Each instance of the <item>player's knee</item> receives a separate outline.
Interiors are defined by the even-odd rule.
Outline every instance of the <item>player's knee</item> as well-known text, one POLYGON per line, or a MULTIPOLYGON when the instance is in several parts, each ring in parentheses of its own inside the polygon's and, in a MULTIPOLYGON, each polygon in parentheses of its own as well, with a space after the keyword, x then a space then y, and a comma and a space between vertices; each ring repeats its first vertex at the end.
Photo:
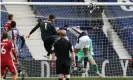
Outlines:
POLYGON ((16 72, 12 72, 12 76, 18 76, 18 73, 16 72))
POLYGON ((6 72, 2 72, 1 75, 2 78, 4 78, 6 74, 6 72))
POLYGON ((70 80, 70 78, 66 78, 66 80, 70 80))
POLYGON ((74 52, 77 54, 78 53, 80 49, 76 48, 75 47, 74 52))
POLYGON ((95 60, 92 58, 90 58, 89 61, 91 64, 92 65, 96 64, 95 60))
POLYGON ((2 75, 1 73, 1 79, 5 78, 4 77, 3 73, 2 75))
POLYGON ((68 74, 66 75, 65 76, 66 79, 70 79, 70 74, 68 74))

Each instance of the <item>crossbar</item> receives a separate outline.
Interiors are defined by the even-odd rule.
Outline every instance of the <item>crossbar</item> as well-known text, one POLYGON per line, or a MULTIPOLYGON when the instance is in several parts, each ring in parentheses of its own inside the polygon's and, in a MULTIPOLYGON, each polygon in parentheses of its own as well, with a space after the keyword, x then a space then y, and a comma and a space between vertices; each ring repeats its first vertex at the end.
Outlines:
MULTIPOLYGON (((48 5, 61 6, 86 6, 90 5, 91 2, 1 2, 0 5, 48 5)), ((122 6, 127 5, 132 5, 133 7, 133 2, 124 2, 126 3, 122 2, 121 3, 119 2, 120 3, 116 2, 94 2, 91 4, 101 5, 105 6, 110 5, 124 5, 122 6)))

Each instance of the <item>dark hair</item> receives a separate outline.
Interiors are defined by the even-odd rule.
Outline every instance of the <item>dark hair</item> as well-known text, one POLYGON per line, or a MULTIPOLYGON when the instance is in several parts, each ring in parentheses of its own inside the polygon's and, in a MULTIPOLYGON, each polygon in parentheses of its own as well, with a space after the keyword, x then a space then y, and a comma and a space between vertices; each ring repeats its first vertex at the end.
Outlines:
POLYGON ((49 20, 55 19, 56 17, 56 16, 52 14, 50 15, 49 16, 49 20))
POLYGON ((2 36, 1 40, 6 39, 9 37, 7 32, 5 30, 2 35, 2 36))
POLYGON ((65 24, 64 27, 66 27, 66 28, 70 26, 67 24, 65 24))
POLYGON ((17 22, 13 21, 11 23, 11 28, 15 28, 16 27, 16 23, 17 22))
POLYGON ((38 22, 42 22, 42 19, 40 18, 36 21, 38 22))
POLYGON ((9 14, 8 16, 8 20, 11 20, 13 18, 13 14, 9 14))

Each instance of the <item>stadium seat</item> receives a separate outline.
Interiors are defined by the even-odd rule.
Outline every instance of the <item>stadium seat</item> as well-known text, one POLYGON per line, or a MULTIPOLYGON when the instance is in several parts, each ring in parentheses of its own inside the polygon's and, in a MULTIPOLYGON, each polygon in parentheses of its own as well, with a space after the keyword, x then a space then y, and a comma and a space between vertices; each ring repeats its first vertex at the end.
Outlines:
MULTIPOLYGON (((2 31, 4 26, 8 20, 8 12, 3 4, 1 7, 2 11, 1 14, 1 29, 2 27, 1 31, 2 31)), ((25 45, 23 49, 23 52, 22 53, 18 53, 19 57, 19 59, 32 59, 31 53, 29 51, 27 46, 25 45)), ((19 45, 21 42, 20 40, 19 45)), ((15 15, 14 14, 14 16, 15 16, 15 15)))
POLYGON ((112 25, 113 25, 114 29, 116 30, 123 42, 126 48, 129 52, 131 54, 133 54, 132 49, 133 51, 133 47, 131 47, 129 46, 131 42, 132 39, 130 38, 132 35, 131 36, 133 24, 133 17, 130 16, 133 16, 133 11, 126 11, 122 10, 120 6, 114 6, 116 7, 112 6, 108 6, 105 8, 105 12, 107 16, 107 17, 111 18, 109 17, 115 18, 110 20, 112 25), (126 17, 123 16, 127 16, 128 17, 126 17), (124 18, 123 18, 121 17, 125 17, 124 18), (116 18, 117 17, 119 18, 116 18))
MULTIPOLYGON (((96 21, 92 20, 89 20, 89 18, 102 18, 101 11, 102 13, 102 9, 98 10, 100 11, 94 10, 94 14, 92 14, 90 13, 88 8, 87 6, 83 6, 82 10, 80 7, 66 6, 53 6, 55 7, 51 6, 32 6, 32 9, 36 15, 43 16, 46 18, 47 18, 50 13, 56 15, 57 18, 55 22, 54 22, 57 27, 63 27, 65 23, 66 24, 69 24, 71 26, 77 26, 86 27, 99 26, 103 25, 102 23, 101 25, 102 19, 101 22, 96 21), (93 25, 93 23, 95 24, 97 25, 93 25)), ((89 33, 89 35, 93 41, 94 45, 93 43, 94 47, 95 57, 102 58, 101 56, 105 56, 104 59, 105 57, 105 59, 109 58, 111 59, 113 57, 118 57, 118 56, 112 46, 109 44, 108 43, 109 42, 107 38, 102 30, 98 30, 94 31, 91 30, 92 33, 89 33), (111 49, 109 52, 108 49, 111 49), (108 54, 110 56, 108 57, 107 56, 108 54), (105 43, 106 41, 107 43, 105 43), (102 48, 101 46, 102 44, 102 48), (110 52, 111 51, 113 52, 110 52)), ((68 36, 73 45, 75 45, 76 41, 76 39, 73 35, 68 32, 68 36)), ((34 2, 44 2, 46 1, 40 0, 34 0, 34 2)), ((70 2, 70 0, 62 0, 66 2, 68 2, 66 1, 70 2)), ((55 0, 55 2, 60 2, 60 0, 55 0)), ((53 1, 49 1, 47 2, 51 2, 53 1)), ((72 3, 73 0, 71 0, 72 3)), ((90 32, 89 30, 88 32, 90 32)))

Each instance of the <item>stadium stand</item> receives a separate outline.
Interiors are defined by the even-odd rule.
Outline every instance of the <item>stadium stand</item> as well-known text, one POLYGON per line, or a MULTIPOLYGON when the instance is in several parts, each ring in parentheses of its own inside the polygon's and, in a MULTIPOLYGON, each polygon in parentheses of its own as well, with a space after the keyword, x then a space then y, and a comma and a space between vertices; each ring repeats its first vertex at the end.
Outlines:
MULTIPOLYGON (((90 18, 94 19, 97 18, 102 18, 101 12, 102 14, 102 9, 98 10, 100 11, 95 10, 93 13, 94 14, 88 14, 90 13, 88 7, 86 6, 81 7, 65 6, 60 7, 60 6, 32 6, 32 10, 33 10, 35 14, 41 16, 46 17, 50 14, 55 14, 57 18, 55 22, 55 24, 57 27, 61 27, 65 24, 69 24, 71 26, 76 26, 87 27, 85 28, 94 26, 101 27, 100 29, 96 30, 89 30, 88 28, 88 32, 90 37, 93 41, 95 56, 96 57, 101 59, 104 58, 102 59, 107 59, 118 58, 118 56, 114 49, 113 48, 113 47, 109 42, 107 38, 102 30, 103 23, 102 19, 100 20, 94 21, 96 20, 87 20, 90 18)), ((69 34, 68 36, 73 45, 75 44, 76 40, 76 38, 70 38, 72 35, 69 34)), ((43 0, 32 0, 35 2, 46 2, 43 0)), ((58 2, 60 2, 60 0, 55 0, 58 2)), ((65 0, 66 1, 67 3, 67 0, 65 0)), ((69 2, 70 0, 68 1, 69 2)))
POLYGON ((7 20, 8 16, 7 18, 8 13, 7 12, 3 12, 7 10, 6 9, 4 5, 2 5, 1 8, 1 10, 5 10, 3 11, 1 13, 1 20, 2 18, 1 22, 1 26, 3 29, 5 22, 6 24, 7 20))
MULTIPOLYGON (((109 43, 108 38, 107 38, 102 30, 102 27, 101 27, 104 24, 99 24, 99 22, 87 20, 89 18, 102 18, 101 13, 102 12, 91 14, 87 14, 89 13, 88 8, 86 6, 81 9, 78 7, 61 7, 63 13, 60 13, 60 11, 56 11, 56 12, 54 11, 61 8, 59 7, 54 7, 54 8, 51 6, 31 6, 32 9, 37 16, 49 17, 47 16, 51 13, 54 14, 58 17, 55 23, 56 26, 61 27, 65 24, 67 23, 72 26, 79 26, 87 28, 91 26, 96 26, 100 27, 100 29, 96 30, 88 30, 88 33, 90 37, 93 41, 95 55, 96 61, 99 65, 102 65, 102 61, 106 60, 107 59, 118 59, 118 56, 112 45, 109 43), (74 20, 70 18, 73 16, 74 20), (67 14, 67 13, 72 13, 68 15, 67 14), (79 21, 78 18, 81 18, 79 21), (69 11, 67 10, 68 8, 69 10, 69 11), (66 18, 67 15, 67 20, 66 18), (66 19, 61 19, 64 18, 66 19), (94 23, 96 24, 91 24, 94 23), (102 25, 100 26, 97 25, 102 25), (47 10, 48 9, 50 10, 47 10), (82 13, 83 12, 85 13, 82 13), (77 14, 78 13, 80 14, 77 14), (69 16, 70 15, 72 16, 69 16), (99 16, 96 16, 97 15, 99 16), (91 17, 92 16, 94 17, 91 17), (82 19, 83 18, 85 19, 82 19)), ((39 65, 43 65, 41 64, 43 63, 38 60, 31 60, 33 59, 30 52, 29 51, 27 46, 25 44, 25 48, 23 54, 20 55, 20 59, 21 63, 24 67, 24 71, 25 69, 29 77, 38 77, 42 76, 41 70, 42 70, 42 67, 39 65)), ((121 64, 120 65, 119 60, 113 61, 111 60, 107 66, 106 67, 106 75, 109 76, 123 76, 121 64), (116 70, 118 71, 115 71, 116 70)), ((129 32, 131 31, 128 31, 133 29, 129 28, 125 28, 124 26, 124 29, 122 28, 120 28, 121 30, 115 28, 115 29, 123 38, 122 38, 125 44, 125 47, 128 43, 129 44, 127 47, 128 51, 131 51, 132 53, 133 48, 132 46, 133 44, 127 42, 133 41, 132 40, 133 38, 129 32), (122 32, 119 32, 120 31, 122 32), (125 34, 126 33, 128 34, 125 34)), ((67 33, 67 34, 69 38, 73 45, 76 43, 76 37, 72 34, 68 32, 67 33)), ((2 27, 7 21, 7 13, 2 12, 2 27)), ((119 25, 121 27, 121 23, 117 22, 117 20, 112 20, 111 22, 114 27, 116 27, 116 25, 119 25)), ((108 17, 113 17, 113 13, 114 14, 111 9, 105 8, 108 9, 108 12, 106 12, 108 15, 108 17)), ((52 71, 50 66, 50 77, 55 77, 55 72, 52 68, 52 71)), ((67 2, 74 1, 84 1, 82 0, 58 0, 59 2, 63 1, 64 2, 69 1, 67 2)), ((128 68, 127 73, 128 76, 132 76, 132 72, 131 69, 128 68)), ((91 69, 88 73, 88 74, 92 74, 88 76, 95 76, 95 75, 91 69)), ((47 75, 46 69, 47 71, 46 65, 44 68, 44 72, 46 72, 43 76, 47 76, 47 75)), ((31 0, 34 1, 39 1, 43 2, 44 0, 35 0, 31 0)), ((80 75, 77 76, 81 76, 81 73, 75 73, 80 75)), ((49 1, 54 1, 52 0, 45 0, 46 1, 51 2, 49 1)), ((5 11, 7 10, 3 9, 1 9, 5 11)), ((50 65, 50 61, 48 61, 49 63, 50 65)), ((74 72, 74 76, 76 76, 75 74, 74 72)), ((99 66, 100 68, 102 67, 100 66, 99 66)), ((102 23, 102 21, 100 22, 101 23, 102 23)))
MULTIPOLYGON (((113 26, 113 27, 118 34, 121 39, 123 43, 123 44, 130 54, 133 55, 133 45, 132 47, 133 43, 132 45, 133 39, 133 13, 132 15, 133 11, 126 11, 121 9, 121 6, 109 6, 105 8, 105 12, 108 18, 110 18, 110 17, 114 19, 110 19, 110 21, 113 26)), ((109 0, 107 1, 111 2, 114 0, 109 0)), ((127 7, 129 7, 128 5, 127 7)))
MULTIPOLYGON (((1 12, 1 31, 2 31, 4 26, 8 19, 8 12, 3 4, 1 7, 2 11, 1 12)), ((23 52, 21 53, 17 53, 19 54, 19 58, 20 60, 23 59, 32 59, 31 53, 29 51, 27 46, 25 45, 23 49, 23 52)), ((22 41, 19 41, 19 45, 21 42, 22 41)), ((15 16, 15 15, 14 14, 14 16, 15 16)))

